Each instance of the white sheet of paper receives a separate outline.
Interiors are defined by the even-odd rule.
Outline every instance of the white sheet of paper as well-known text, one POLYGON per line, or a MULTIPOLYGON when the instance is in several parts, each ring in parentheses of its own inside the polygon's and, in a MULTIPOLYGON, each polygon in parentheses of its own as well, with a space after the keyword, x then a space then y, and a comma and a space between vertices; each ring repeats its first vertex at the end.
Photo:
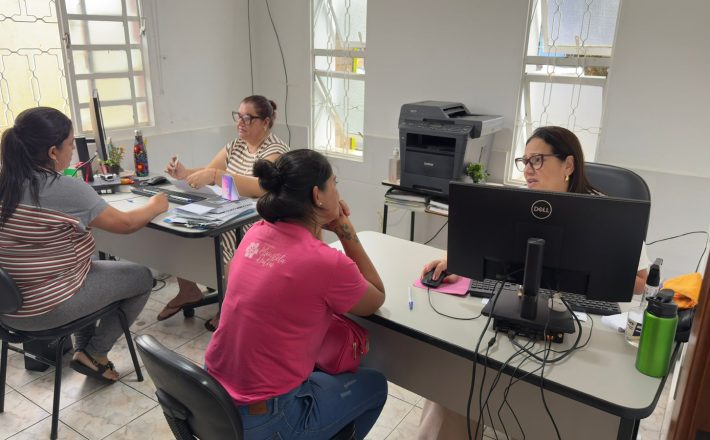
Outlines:
POLYGON ((602 316, 601 321, 603 324, 619 332, 624 332, 626 328, 628 317, 628 313, 624 313, 607 316, 602 316))
POLYGON ((170 182, 179 190, 189 193, 196 194, 211 196, 217 195, 221 196, 222 192, 221 186, 214 185, 210 185, 197 189, 190 187, 188 183, 184 180, 180 180, 169 178, 170 182))

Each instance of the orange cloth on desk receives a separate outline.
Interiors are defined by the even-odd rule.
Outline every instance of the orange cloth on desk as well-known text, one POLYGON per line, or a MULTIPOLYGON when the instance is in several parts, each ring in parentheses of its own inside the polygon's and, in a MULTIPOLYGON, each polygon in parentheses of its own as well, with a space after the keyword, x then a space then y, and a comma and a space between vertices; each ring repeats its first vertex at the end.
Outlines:
POLYGON ((663 284, 663 289, 672 289, 675 293, 674 300, 678 305, 679 309, 684 309, 693 308, 698 303, 702 281, 702 277, 699 273, 695 272, 666 280, 663 284))

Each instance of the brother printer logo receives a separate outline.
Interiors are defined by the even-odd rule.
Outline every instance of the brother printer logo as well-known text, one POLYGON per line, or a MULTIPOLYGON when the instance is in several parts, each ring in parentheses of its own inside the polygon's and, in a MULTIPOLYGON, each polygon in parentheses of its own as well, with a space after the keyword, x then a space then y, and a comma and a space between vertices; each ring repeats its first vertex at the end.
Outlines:
POLYGON ((531 207, 531 212, 533 216, 537 218, 542 220, 547 218, 551 215, 552 209, 550 203, 544 200, 538 200, 533 203, 531 207))

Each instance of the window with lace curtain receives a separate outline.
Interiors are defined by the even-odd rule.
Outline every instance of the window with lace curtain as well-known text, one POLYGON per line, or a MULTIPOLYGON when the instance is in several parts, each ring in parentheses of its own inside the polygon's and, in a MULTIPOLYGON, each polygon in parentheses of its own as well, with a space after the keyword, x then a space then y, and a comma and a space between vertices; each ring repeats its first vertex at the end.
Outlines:
POLYGON ((310 134, 312 147, 329 155, 362 160, 364 145, 363 126, 364 112, 366 23, 367 0, 312 0, 312 64, 313 72, 311 121, 310 134))
MULTIPOLYGON (((533 0, 529 22, 527 45, 521 91, 520 104, 516 118, 513 151, 514 158, 522 156, 527 139, 538 126, 557 125, 568 128, 578 136, 582 144, 586 161, 594 160, 601 128, 607 77, 611 63, 620 0, 533 0)), ((522 175, 509 160, 507 176, 513 180, 522 180, 522 175)))
POLYGON ((18 0, 0 2, 0 130, 12 125, 16 116, 24 109, 37 106, 50 106, 61 110, 73 119, 75 132, 84 133, 93 130, 89 109, 93 89, 98 89, 101 98, 103 119, 107 129, 131 128, 152 125, 152 112, 147 69, 148 64, 144 22, 141 16, 139 0, 18 0))

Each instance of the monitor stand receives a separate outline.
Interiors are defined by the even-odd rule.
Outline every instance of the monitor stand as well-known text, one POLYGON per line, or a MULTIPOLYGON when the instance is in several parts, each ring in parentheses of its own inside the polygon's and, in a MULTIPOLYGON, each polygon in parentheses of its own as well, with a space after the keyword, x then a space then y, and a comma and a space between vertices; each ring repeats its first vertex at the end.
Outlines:
POLYGON ((536 238, 529 238, 527 246, 524 280, 522 288, 514 289, 504 289, 499 292, 498 299, 492 298, 482 310, 482 314, 493 318, 493 328, 498 331, 505 332, 512 332, 519 335, 537 339, 544 339, 562 343, 565 333, 575 333, 573 317, 569 310, 555 311, 550 306, 550 296, 546 294, 538 294, 541 276, 544 247, 544 240, 536 238))

